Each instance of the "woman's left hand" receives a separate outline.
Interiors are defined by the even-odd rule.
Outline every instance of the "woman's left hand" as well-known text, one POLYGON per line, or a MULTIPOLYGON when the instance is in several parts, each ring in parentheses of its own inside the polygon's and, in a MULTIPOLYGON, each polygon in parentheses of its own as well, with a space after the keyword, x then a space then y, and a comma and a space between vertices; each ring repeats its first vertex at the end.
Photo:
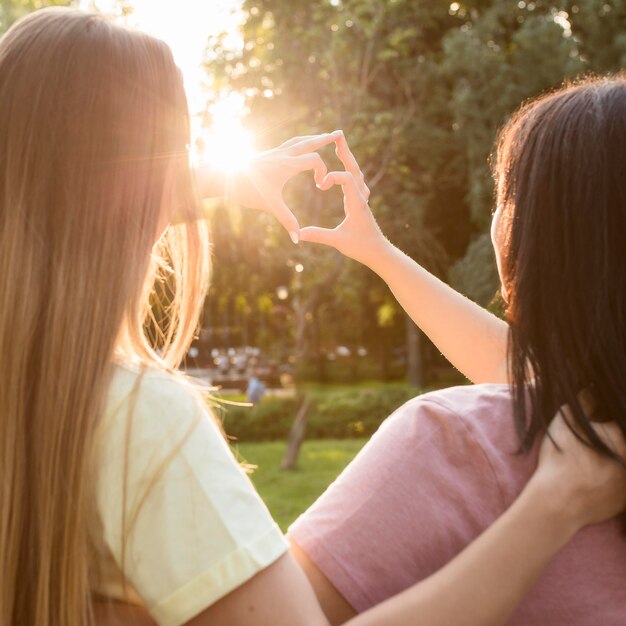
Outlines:
MULTIPOLYGON (((587 525, 601 522, 614 517, 626 509, 626 468, 618 462, 601 455, 578 440, 566 422, 574 423, 569 407, 563 406, 549 427, 549 433, 560 449, 546 435, 540 449, 538 469, 532 480, 539 482, 546 491, 546 497, 552 498, 555 506, 560 508, 577 530, 587 525)), ((603 441, 622 459, 626 459, 626 442, 616 423, 593 422, 592 426, 603 441)))
POLYGON ((336 141, 343 134, 339 131, 331 133, 298 137, 289 140, 277 147, 254 155, 250 163, 240 172, 225 193, 236 202, 246 207, 263 211, 274 215, 288 232, 294 243, 298 243, 300 228, 297 218, 283 200, 282 193, 286 182, 297 174, 309 170, 313 170, 316 184, 320 186, 327 172, 327 168, 317 150, 336 141))

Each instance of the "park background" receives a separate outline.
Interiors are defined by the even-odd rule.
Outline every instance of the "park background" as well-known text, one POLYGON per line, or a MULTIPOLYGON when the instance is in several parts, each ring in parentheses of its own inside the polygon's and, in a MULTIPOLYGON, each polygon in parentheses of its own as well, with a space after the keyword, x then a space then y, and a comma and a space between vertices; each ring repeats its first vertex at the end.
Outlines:
MULTIPOLYGON (((489 162, 498 128, 523 101, 585 74, 615 72, 626 67, 626 0, 525 1, 493 0, 454 2, 435 0, 119 0, 87 1, 0 0, 0 27, 4 32, 20 15, 51 4, 79 6, 103 11, 168 41, 184 74, 193 116, 193 150, 197 157, 232 166, 246 150, 271 148, 293 136, 343 129, 372 189, 370 205, 383 231, 398 247, 472 299, 499 314, 498 279, 489 236, 493 191, 489 162)), ((212 230, 214 270, 198 336, 186 362, 190 372, 223 387, 216 395, 228 402, 246 401, 241 391, 253 369, 274 389, 253 408, 220 402, 215 406, 241 460, 257 467, 251 477, 283 529, 319 495, 391 412, 409 398, 429 389, 465 383, 402 311, 381 279, 333 250, 306 244, 295 246, 271 216, 241 209, 222 199, 206 203, 212 230), (280 470, 289 432, 305 402, 306 439, 293 468, 280 470)), ((285 199, 303 225, 333 226, 341 220, 342 204, 338 192, 316 193, 311 174, 298 176, 285 188, 285 199)), ((330 168, 339 165, 331 150, 321 152, 330 168)))

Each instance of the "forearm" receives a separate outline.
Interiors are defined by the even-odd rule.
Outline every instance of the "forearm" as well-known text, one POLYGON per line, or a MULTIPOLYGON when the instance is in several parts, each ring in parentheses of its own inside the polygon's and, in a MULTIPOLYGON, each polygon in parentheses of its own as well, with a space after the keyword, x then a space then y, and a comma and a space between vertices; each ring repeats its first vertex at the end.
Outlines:
POLYGON ((410 258, 386 241, 376 251, 368 265, 387 283, 397 300, 412 319, 428 336, 452 364, 474 383, 508 383, 507 364, 508 327, 506 323, 459 293, 431 274, 410 258))
POLYGON ((431 626, 457 624, 487 626, 504 624, 557 552, 573 537, 578 527, 539 484, 531 482, 518 499, 488 530, 441 570, 411 588, 347 622, 348 626, 376 626, 396 624, 431 626))

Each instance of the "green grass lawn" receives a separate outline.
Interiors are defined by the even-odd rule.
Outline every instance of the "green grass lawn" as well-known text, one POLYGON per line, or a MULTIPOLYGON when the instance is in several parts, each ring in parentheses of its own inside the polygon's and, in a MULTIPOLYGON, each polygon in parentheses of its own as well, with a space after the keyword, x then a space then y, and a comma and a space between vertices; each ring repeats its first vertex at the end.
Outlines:
POLYGON ((242 461, 257 466, 251 476, 252 480, 260 494, 283 531, 305 510, 309 507, 352 459, 364 444, 366 439, 353 439, 349 440, 317 440, 305 441, 301 450, 297 470, 283 471, 279 469, 286 446, 285 442, 258 442, 240 443, 233 446, 242 461))

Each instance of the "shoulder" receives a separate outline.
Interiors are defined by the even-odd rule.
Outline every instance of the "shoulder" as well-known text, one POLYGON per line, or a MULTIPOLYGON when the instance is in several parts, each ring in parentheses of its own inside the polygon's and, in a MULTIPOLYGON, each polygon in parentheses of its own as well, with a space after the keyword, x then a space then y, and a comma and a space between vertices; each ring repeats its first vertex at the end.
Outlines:
POLYGON ((117 365, 113 373, 107 395, 103 414, 105 419, 114 414, 129 410, 138 413, 149 412, 154 420, 161 418, 166 420, 174 415, 184 415, 195 411, 199 405, 203 405, 202 397, 197 386, 182 374, 163 370, 144 368, 136 368, 125 365, 117 365))
POLYGON ((115 456, 124 446, 140 447, 153 450, 157 448, 165 453, 199 429, 205 439, 209 437, 221 445, 223 440, 220 429, 210 413, 199 389, 181 374, 154 369, 117 365, 113 372, 96 436, 96 443, 108 453, 115 449, 115 456))
POLYGON ((97 451, 96 500, 99 519, 94 531, 96 545, 103 544, 159 623, 185 624, 196 614, 229 593, 285 553, 286 543, 268 511, 230 450, 221 430, 207 408, 201 394, 193 383, 174 373, 118 367, 112 378, 105 409, 96 440, 97 451))
POLYGON ((149 405, 155 407, 166 405, 190 405, 197 401, 198 395, 192 384, 181 375, 163 370, 135 367, 128 365, 115 365, 106 400, 105 413, 118 410, 120 405, 126 403, 131 399, 140 406, 149 405))
POLYGON ((514 428, 510 387, 506 385, 483 384, 452 387, 423 394, 410 400, 396 410, 383 424, 383 428, 402 429, 405 435, 423 436, 426 427, 458 433, 459 436, 498 441, 498 445, 505 445, 508 449, 514 441, 514 428))
POLYGON ((503 386, 483 385, 451 388, 421 395, 404 404, 390 416, 352 462, 319 499, 289 530, 295 540, 354 607, 363 610, 403 590, 409 585, 441 568, 495 520, 508 505, 512 472, 500 443, 507 433, 512 437, 513 429, 508 388, 503 386))
POLYGON ((429 498, 436 492, 438 501, 447 498, 460 502, 470 494, 483 500, 488 496, 494 499, 495 508, 505 505, 512 473, 516 475, 509 462, 515 455, 515 432, 512 420, 510 394, 507 386, 493 385, 481 385, 450 388, 420 395, 408 401, 383 422, 378 430, 337 480, 334 489, 339 494, 343 484, 348 485, 347 491, 362 492, 363 497, 370 498, 372 489, 389 490, 386 485, 393 484, 405 494, 420 490, 429 492, 429 498))
POLYGON ((481 466, 493 476, 506 502, 517 494, 535 467, 537 459, 536 450, 528 454, 519 454, 519 444, 514 423, 511 390, 508 385, 490 384, 452 387, 423 394, 407 402, 386 420, 381 427, 381 435, 399 441, 408 455, 418 454, 430 460, 439 461, 452 471, 465 474, 470 466, 481 466))

